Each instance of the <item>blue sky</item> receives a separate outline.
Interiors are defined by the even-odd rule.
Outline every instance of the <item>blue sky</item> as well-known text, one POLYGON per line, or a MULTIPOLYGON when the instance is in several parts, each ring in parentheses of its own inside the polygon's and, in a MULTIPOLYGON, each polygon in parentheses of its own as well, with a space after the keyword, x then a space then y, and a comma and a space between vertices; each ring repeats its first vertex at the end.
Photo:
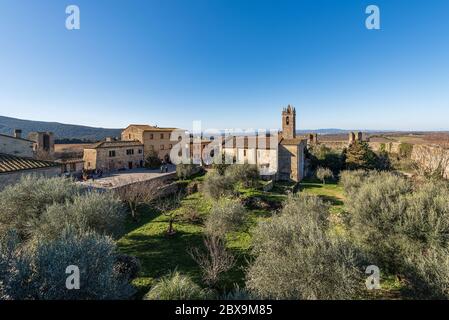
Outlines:
POLYGON ((290 103, 297 108, 297 129, 332 128, 355 129, 449 130, 449 0, 395 0, 381 1, 335 0, 279 1, 249 0, 67 0, 0 0, 0 115, 29 119, 109 127, 123 127, 130 123, 143 123, 190 128, 193 120, 201 120, 204 128, 279 128, 281 108, 290 103), (365 8, 370 4, 379 5, 381 15, 381 30, 366 30, 365 25, 365 8), (65 27, 66 5, 77 4, 81 12, 81 30, 68 31, 65 27))

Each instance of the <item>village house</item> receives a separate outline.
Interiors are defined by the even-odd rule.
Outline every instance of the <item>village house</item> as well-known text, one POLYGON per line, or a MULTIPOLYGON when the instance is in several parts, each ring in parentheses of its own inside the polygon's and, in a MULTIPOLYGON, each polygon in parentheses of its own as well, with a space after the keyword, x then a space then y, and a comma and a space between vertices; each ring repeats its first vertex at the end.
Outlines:
POLYGON ((139 168, 144 166, 144 146, 141 142, 136 140, 122 141, 118 141, 108 138, 105 141, 99 142, 89 147, 84 149, 84 155, 83 157, 85 170, 101 170, 104 172, 127 169, 139 168))
POLYGON ((0 153, 32 158, 34 155, 33 148, 34 142, 30 140, 22 138, 22 130, 18 129, 15 129, 12 136, 7 135, 3 134, 0 134, 0 153))
POLYGON ((144 148, 144 156, 145 158, 153 152, 157 154, 161 160, 170 161, 170 152, 173 146, 176 142, 171 141, 170 138, 171 132, 177 129, 175 128, 161 128, 156 126, 131 124, 127 128, 122 131, 122 141, 138 141, 143 144, 144 148))

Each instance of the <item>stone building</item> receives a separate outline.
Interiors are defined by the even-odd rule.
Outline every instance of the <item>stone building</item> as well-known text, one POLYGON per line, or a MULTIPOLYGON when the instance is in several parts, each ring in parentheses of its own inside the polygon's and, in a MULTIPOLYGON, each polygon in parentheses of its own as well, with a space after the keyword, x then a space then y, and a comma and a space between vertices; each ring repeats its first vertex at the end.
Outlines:
POLYGON ((127 169, 139 168, 144 166, 144 146, 141 142, 136 140, 124 141, 117 141, 107 137, 106 141, 99 142, 89 147, 84 149, 84 170, 101 170, 104 172, 127 169))
POLYGON ((25 175, 39 175, 47 177, 52 177, 59 176, 61 172, 61 168, 60 165, 54 162, 38 160, 28 157, 23 157, 15 155, 0 153, 0 191, 6 186, 14 183, 20 180, 21 177, 25 175))
POLYGON ((170 161, 170 151, 175 143, 169 139, 172 132, 177 128, 161 128, 156 126, 131 124, 127 128, 122 131, 122 141, 138 141, 143 144, 144 148, 144 157, 146 158, 152 151, 156 152, 161 160, 170 161))
POLYGON ((251 163, 257 165, 262 176, 269 176, 277 180, 282 180, 300 182, 304 176, 304 150, 307 144, 307 139, 296 136, 296 110, 289 105, 288 107, 283 109, 282 114, 282 131, 277 137, 273 136, 259 137, 243 137, 238 143, 239 137, 232 137, 231 144, 229 138, 223 144, 223 151, 226 157, 232 157, 236 163, 251 163))
POLYGON ((22 131, 19 129, 15 129, 13 135, 14 136, 5 135, 0 133, 0 153, 5 154, 13 155, 23 157, 27 157, 31 158, 34 157, 33 148, 33 141, 26 139, 22 138, 22 131))

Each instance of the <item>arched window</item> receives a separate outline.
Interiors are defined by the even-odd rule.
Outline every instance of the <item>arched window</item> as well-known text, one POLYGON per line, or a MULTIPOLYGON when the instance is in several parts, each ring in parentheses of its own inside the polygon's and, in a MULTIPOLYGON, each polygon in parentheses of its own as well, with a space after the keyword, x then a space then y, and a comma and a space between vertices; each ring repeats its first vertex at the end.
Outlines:
POLYGON ((286 125, 289 125, 289 118, 287 115, 286 120, 286 125))

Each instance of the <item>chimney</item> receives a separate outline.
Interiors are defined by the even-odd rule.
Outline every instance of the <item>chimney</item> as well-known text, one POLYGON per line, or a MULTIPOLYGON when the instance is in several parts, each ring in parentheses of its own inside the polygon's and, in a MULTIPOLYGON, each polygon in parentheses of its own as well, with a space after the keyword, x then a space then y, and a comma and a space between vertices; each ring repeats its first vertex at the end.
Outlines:
POLYGON ((15 129, 14 132, 14 137, 17 138, 21 138, 22 132, 22 130, 20 129, 15 129))

